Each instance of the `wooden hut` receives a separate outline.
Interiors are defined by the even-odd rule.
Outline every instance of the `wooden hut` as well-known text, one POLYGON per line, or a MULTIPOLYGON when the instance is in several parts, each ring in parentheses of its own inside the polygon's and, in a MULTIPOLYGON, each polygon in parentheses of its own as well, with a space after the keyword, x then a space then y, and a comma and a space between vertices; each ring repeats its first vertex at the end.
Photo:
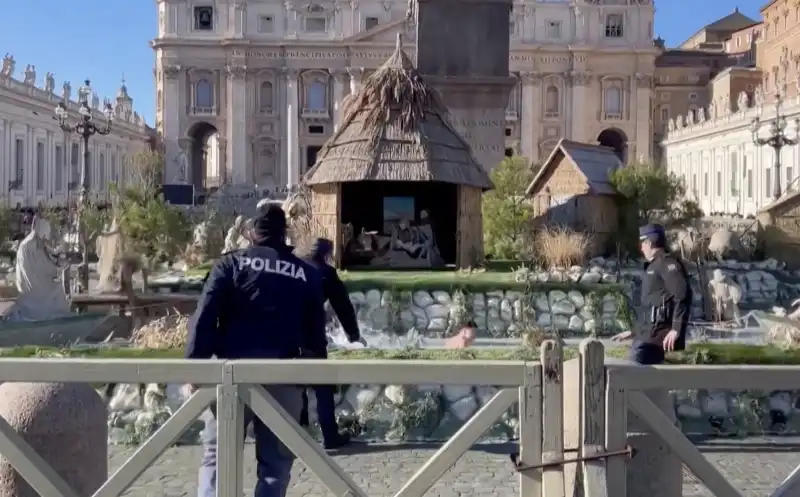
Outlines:
POLYGON ((583 232, 591 233, 594 238, 594 250, 602 254, 618 227, 616 192, 610 182, 610 172, 624 166, 612 148, 561 139, 551 153, 527 189, 527 194, 531 197, 537 226, 560 226, 583 232))
POLYGON ((304 181, 311 193, 311 215, 316 226, 335 242, 334 258, 338 266, 425 268, 454 266, 470 268, 483 260, 482 193, 492 187, 488 174, 476 160, 469 145, 452 126, 447 110, 436 90, 426 85, 402 47, 402 40, 399 35, 395 52, 383 66, 369 77, 359 92, 348 99, 339 128, 319 152, 315 165, 305 174, 304 181))

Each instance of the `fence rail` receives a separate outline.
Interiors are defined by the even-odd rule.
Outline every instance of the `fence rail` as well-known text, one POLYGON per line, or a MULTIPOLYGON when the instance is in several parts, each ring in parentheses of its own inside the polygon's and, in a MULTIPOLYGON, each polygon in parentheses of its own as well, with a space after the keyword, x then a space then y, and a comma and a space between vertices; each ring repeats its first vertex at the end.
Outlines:
MULTIPOLYGON (((0 362, 0 382, 163 383, 191 383, 200 387, 95 493, 93 497, 117 497, 126 491, 135 481, 188 427, 216 399, 218 412, 226 413, 218 417, 218 495, 242 495, 243 413, 248 406, 276 435, 335 495, 368 496, 278 403, 267 393, 264 384, 404 384, 485 385, 498 387, 497 393, 441 447, 397 493, 395 497, 422 497, 510 407, 520 404, 520 449, 522 461, 527 464, 542 463, 542 364, 517 361, 419 361, 303 360, 289 361, 267 360, 219 360, 51 359, 5 359, 0 362)), ((4 419, 0 418, 0 452, 37 493, 46 496, 78 497, 68 485, 13 429, 4 419)), ((520 472, 521 496, 542 496, 540 470, 520 472)))

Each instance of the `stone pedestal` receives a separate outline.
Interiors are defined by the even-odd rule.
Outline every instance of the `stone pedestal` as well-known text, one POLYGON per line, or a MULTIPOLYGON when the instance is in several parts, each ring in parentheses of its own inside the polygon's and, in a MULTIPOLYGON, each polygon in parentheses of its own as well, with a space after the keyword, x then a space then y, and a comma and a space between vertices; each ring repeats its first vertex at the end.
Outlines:
MULTIPOLYGON (((626 459, 626 476, 627 496, 634 497, 644 496, 651 497, 680 497, 682 493, 682 464, 680 460, 660 437, 650 432, 648 425, 638 418, 632 411, 628 409, 628 444, 635 449, 636 455, 630 459, 626 459)), ((566 448, 575 448, 580 446, 580 367, 579 358, 564 362, 564 443, 566 448)), ((647 391, 647 395, 670 419, 676 420, 674 405, 668 391, 647 391)), ((577 464, 565 465, 565 479, 566 495, 582 495, 575 492, 577 464)), ((629 361, 606 358, 606 365, 620 364, 634 365, 629 361)), ((567 457, 573 457, 573 452, 567 457)))
POLYGON ((513 0, 418 0, 415 13, 417 22, 416 65, 428 84, 439 90, 452 115, 454 125, 472 147, 477 160, 489 171, 504 158, 505 144, 505 113, 510 93, 517 81, 509 74, 509 19, 513 0))
MULTIPOLYGON (((40 456, 61 476, 80 497, 90 497, 106 481, 108 470, 108 433, 105 406, 101 398, 88 384, 40 383, 5 383, 0 386, 0 414, 31 447, 40 456)), ((19 497, 39 497, 6 460, 2 459, 0 463, 0 495, 19 497)))

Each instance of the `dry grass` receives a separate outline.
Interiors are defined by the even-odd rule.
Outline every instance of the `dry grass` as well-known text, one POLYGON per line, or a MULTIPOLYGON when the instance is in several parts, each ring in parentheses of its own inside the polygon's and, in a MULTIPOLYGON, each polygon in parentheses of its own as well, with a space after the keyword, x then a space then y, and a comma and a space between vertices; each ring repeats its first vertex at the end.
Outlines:
POLYGON ((570 266, 583 264, 590 250, 592 242, 592 236, 586 233, 573 231, 563 227, 552 228, 546 227, 535 236, 534 246, 538 257, 543 265, 549 269, 556 268, 569 268, 570 266))
POLYGON ((132 336, 132 340, 135 347, 147 349, 183 349, 186 345, 188 333, 188 316, 177 314, 156 319, 134 330, 132 336))
POLYGON ((767 334, 768 340, 770 344, 783 349, 797 349, 800 345, 800 322, 798 322, 796 327, 790 324, 776 324, 769 326, 767 334))

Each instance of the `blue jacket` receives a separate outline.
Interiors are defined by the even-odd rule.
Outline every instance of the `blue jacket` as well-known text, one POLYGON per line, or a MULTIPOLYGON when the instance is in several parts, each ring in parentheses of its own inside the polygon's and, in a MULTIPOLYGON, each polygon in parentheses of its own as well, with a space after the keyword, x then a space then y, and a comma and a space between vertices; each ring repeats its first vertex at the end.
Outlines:
POLYGON ((280 241, 224 254, 213 266, 208 276, 196 310, 189 324, 186 357, 199 359, 212 358, 298 358, 303 350, 324 350, 326 346, 324 301, 321 279, 317 270, 293 254, 293 249, 280 241))

